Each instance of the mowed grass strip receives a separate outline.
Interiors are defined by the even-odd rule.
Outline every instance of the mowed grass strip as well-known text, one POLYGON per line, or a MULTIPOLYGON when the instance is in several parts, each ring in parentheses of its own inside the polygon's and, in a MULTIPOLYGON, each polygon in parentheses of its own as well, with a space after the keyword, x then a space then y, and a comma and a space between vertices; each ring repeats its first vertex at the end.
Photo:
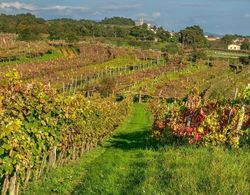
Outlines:
POLYGON ((75 163, 62 167, 56 169, 46 174, 42 180, 30 183, 29 188, 22 193, 25 194, 109 194, 249 194, 250 170, 249 166, 250 156, 248 148, 235 150, 231 150, 223 148, 208 148, 192 146, 160 146, 154 141, 150 137, 149 131, 152 124, 152 117, 143 104, 135 104, 133 112, 129 118, 116 132, 113 137, 104 144, 86 155, 75 163))
POLYGON ((37 63, 44 62, 52 60, 55 60, 61 58, 65 57, 64 56, 62 53, 56 50, 53 50, 51 54, 47 53, 46 53, 42 56, 32 57, 34 58, 29 58, 25 56, 21 56, 18 60, 14 61, 0 62, 0 67, 3 66, 10 66, 21 65, 27 63, 37 63))

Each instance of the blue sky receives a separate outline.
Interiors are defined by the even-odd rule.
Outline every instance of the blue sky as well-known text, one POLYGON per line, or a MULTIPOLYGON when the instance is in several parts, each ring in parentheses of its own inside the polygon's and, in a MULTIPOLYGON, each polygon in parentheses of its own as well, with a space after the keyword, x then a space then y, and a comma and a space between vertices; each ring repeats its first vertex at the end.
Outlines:
POLYGON ((178 31, 188 26, 196 24, 201 26, 205 32, 210 32, 220 34, 234 34, 234 33, 246 35, 250 35, 250 0, 18 0, 0 0, 0 13, 13 14, 26 12, 30 12, 38 16, 49 19, 52 18, 68 17, 77 19, 84 18, 99 20, 105 17, 117 16, 130 17, 134 19, 138 19, 142 17, 166 28, 171 31, 178 31))

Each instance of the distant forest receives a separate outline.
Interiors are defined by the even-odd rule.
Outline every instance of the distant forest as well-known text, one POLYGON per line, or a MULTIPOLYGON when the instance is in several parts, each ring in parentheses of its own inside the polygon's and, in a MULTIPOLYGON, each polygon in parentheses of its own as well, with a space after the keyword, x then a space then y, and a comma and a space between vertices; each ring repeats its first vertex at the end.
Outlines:
POLYGON ((65 39, 63 40, 73 41, 77 40, 82 36, 109 37, 121 37, 123 38, 132 36, 139 39, 148 40, 155 40, 155 38, 164 41, 168 40, 170 37, 170 33, 162 28, 163 27, 158 28, 154 26, 150 29, 147 25, 135 26, 135 23, 132 19, 120 17, 106 18, 99 22, 92 20, 77 20, 65 18, 51 20, 47 20, 40 18, 28 13, 29 14, 9 15, 0 14, 0 32, 9 33, 15 33, 19 34, 19 39, 24 40, 37 40, 41 39, 43 34, 47 34, 49 39, 54 40, 65 39))
MULTIPOLYGON (((29 13, 25 14, 11 15, 0 14, 0 33, 14 33, 18 34, 18 39, 25 41, 33 41, 46 39, 53 40, 65 40, 69 42, 79 41, 81 37, 106 37, 121 38, 125 40, 135 41, 140 42, 138 41, 151 42, 165 42, 180 43, 185 46, 190 47, 198 47, 202 48, 207 47, 213 47, 226 49, 228 44, 232 43, 235 39, 243 36, 237 35, 226 35, 216 42, 208 42, 204 35, 203 29, 197 25, 188 27, 176 33, 171 33, 162 27, 151 25, 150 27, 146 24, 140 25, 136 25, 135 21, 129 18, 119 17, 105 18, 100 21, 81 19, 82 20, 77 20, 66 18, 47 20, 40 18, 39 18, 29 13)), ((243 43, 243 48, 245 50, 250 50, 250 42, 243 43)))

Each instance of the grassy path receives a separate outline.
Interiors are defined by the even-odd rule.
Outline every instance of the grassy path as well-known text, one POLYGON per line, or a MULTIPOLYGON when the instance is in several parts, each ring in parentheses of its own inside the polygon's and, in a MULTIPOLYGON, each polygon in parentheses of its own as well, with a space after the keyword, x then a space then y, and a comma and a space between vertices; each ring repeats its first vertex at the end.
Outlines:
POLYGON ((146 177, 146 171, 148 167, 148 161, 151 155, 146 152, 148 146, 150 147, 148 131, 151 126, 151 119, 149 113, 145 112, 143 105, 135 105, 134 113, 130 119, 126 122, 108 142, 104 144, 105 152, 97 158, 95 160, 88 169, 85 177, 78 186, 75 187, 74 194, 114 194, 123 194, 136 192, 140 192, 141 181, 144 181, 146 177))
POLYGON ((152 122, 150 113, 146 112, 144 106, 141 104, 136 104, 132 113, 128 120, 117 130, 114 136, 105 143, 84 156, 82 159, 77 162, 55 170, 45 176, 41 182, 33 182, 29 185, 29 189, 25 190, 24 194, 102 194, 120 194, 139 191, 141 183, 144 180, 149 160, 149 158, 152 158, 150 152, 145 152, 146 148, 151 146, 149 132, 152 122))
POLYGON ((49 173, 39 182, 32 182, 27 190, 23 191, 23 194, 82 194, 86 195, 91 194, 152 194, 248 194, 250 178, 248 174, 250 172, 248 164, 250 159, 248 150, 229 151, 218 148, 213 149, 205 148, 196 148, 187 146, 177 147, 167 146, 163 148, 158 148, 154 146, 154 142, 150 139, 149 131, 152 123, 151 115, 145 110, 144 106, 140 104, 136 104, 132 114, 128 120, 117 130, 114 136, 101 146, 86 154, 83 158, 72 164, 56 169, 49 173))

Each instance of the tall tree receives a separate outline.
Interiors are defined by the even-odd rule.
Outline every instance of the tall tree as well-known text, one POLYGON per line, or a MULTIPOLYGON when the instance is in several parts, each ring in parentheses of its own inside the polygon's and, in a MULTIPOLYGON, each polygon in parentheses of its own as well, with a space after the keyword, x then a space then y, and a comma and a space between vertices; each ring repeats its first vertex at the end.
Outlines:
POLYGON ((226 36, 222 37, 221 41, 225 44, 227 45, 232 44, 235 39, 238 38, 234 35, 227 35, 229 34, 225 35, 226 36))
POLYGON ((246 41, 244 41, 241 46, 241 49, 244 50, 250 50, 250 42, 246 41))
POLYGON ((149 31, 147 24, 142 25, 144 26, 136 26, 131 29, 130 34, 130 35, 142 40, 154 40, 155 36, 154 31, 153 33, 150 29, 149 31))
POLYGON ((180 40, 181 38, 181 43, 186 46, 197 47, 203 47, 207 45, 207 41, 204 35, 203 29, 199 26, 195 25, 195 26, 188 27, 180 32, 181 35, 180 40))

